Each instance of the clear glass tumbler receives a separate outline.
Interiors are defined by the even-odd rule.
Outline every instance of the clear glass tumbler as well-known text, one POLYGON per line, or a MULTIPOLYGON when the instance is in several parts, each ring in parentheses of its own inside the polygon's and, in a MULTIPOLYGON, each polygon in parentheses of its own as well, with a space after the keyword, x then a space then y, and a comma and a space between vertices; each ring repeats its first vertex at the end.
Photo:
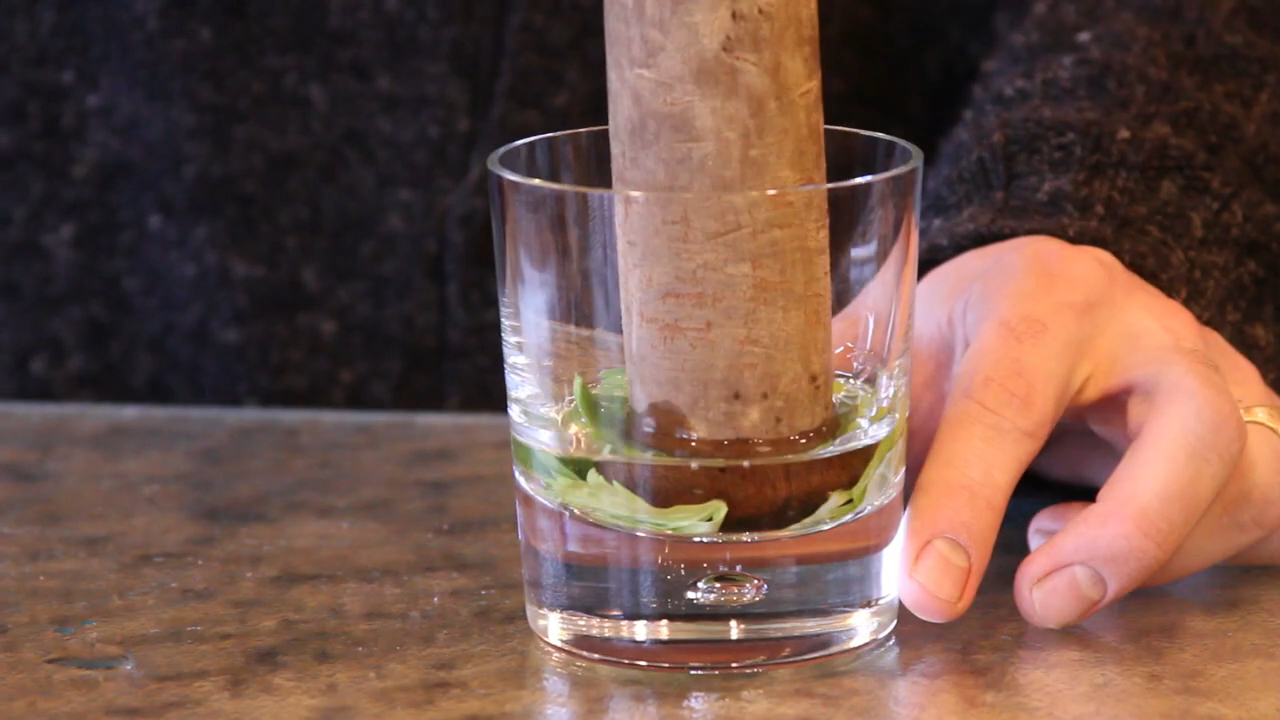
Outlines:
MULTIPOLYGON (((620 268, 619 222, 627 207, 664 198, 612 186, 608 129, 592 128, 529 138, 498 149, 490 158, 491 196, 518 515, 529 623, 550 644, 592 658, 644 665, 693 669, 743 668, 812 658, 857 647, 886 636, 896 624, 911 321, 915 283, 922 153, 911 144, 882 134, 830 127, 825 132, 827 184, 679 198, 685 209, 735 202, 752 221, 734 232, 766 232, 774 210, 809 201, 820 204, 829 241, 829 263, 818 263, 819 283, 830 283, 833 362, 830 377, 805 379, 831 388, 831 420, 823 437, 795 437, 785 452, 760 446, 716 454, 717 443, 688 438, 696 454, 642 443, 644 419, 633 406, 635 379, 650 349, 622 332, 636 301, 620 268)), ((782 248, 767 262, 814 262, 782 248)), ((697 294, 697 286, 659 290, 697 294)), ((727 312, 749 318, 752 307, 727 312)))

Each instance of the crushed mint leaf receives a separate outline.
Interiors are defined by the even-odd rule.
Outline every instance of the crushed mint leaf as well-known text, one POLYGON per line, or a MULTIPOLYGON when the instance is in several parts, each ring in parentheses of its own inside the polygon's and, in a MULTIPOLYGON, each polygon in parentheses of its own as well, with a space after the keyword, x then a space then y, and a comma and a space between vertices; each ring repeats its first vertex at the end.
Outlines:
POLYGON ((540 450, 513 438, 512 443, 512 452, 515 463, 541 479, 554 478, 580 480, 593 465, 590 460, 583 458, 562 457, 548 451, 540 450))
POLYGON ((727 503, 719 499, 696 505, 683 505, 666 508, 656 508, 620 484, 607 480, 587 459, 563 458, 513 439, 512 447, 513 457, 518 465, 538 477, 553 499, 607 522, 629 528, 688 535, 717 533, 728 511, 727 503))
POLYGON ((604 370, 599 373, 599 380, 596 386, 596 392, 601 395, 611 395, 626 398, 629 391, 626 371, 622 368, 612 368, 604 370))
POLYGON ((590 468, 583 480, 559 476, 546 479, 546 487, 558 501, 601 520, 626 527, 676 534, 695 535, 717 533, 729 509, 723 500, 713 500, 696 505, 680 505, 667 508, 654 507, 622 485, 607 479, 594 468, 590 468))
MULTIPOLYGON (((552 499, 606 522, 628 528, 676 534, 693 535, 717 533, 728 511, 728 504, 718 498, 701 504, 656 508, 624 486, 605 478, 588 457, 560 456, 513 439, 513 453, 516 463, 540 479, 552 499)), ((575 425, 604 452, 638 456, 649 455, 653 452, 631 447, 623 439, 629 404, 626 369, 614 368, 601 371, 593 387, 580 375, 574 376, 572 401, 560 420, 567 425, 575 425)), ((850 489, 833 492, 818 510, 786 530, 808 529, 844 518, 862 508, 870 489, 893 480, 883 475, 892 470, 891 454, 898 449, 906 420, 905 407, 898 407, 899 421, 881 442, 861 477, 850 489)), ((844 412, 838 437, 854 431, 856 424, 881 421, 895 409, 880 406, 875 395, 852 384, 848 379, 837 377, 833 383, 833 394, 856 404, 844 412)))
POLYGON ((789 530, 805 529, 837 520, 853 513, 862 507, 869 488, 883 473, 892 471, 890 453, 898 449, 906 422, 905 418, 900 418, 893 428, 880 443, 858 482, 850 489, 833 492, 823 504, 809 516, 787 528, 789 530))
POLYGON ((623 429, 629 407, 625 374, 619 380, 616 375, 606 377, 602 372, 602 380, 594 392, 580 375, 575 376, 573 389, 574 406, 570 414, 606 452, 625 452, 629 449, 623 438, 623 429))

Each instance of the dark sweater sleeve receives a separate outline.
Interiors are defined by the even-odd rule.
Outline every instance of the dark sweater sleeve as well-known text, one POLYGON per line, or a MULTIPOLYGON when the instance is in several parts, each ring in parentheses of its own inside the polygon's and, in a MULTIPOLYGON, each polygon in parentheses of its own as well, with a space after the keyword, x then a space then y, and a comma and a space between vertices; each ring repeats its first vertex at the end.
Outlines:
POLYGON ((966 250, 1002 239, 1029 234, 1046 234, 1108 249, 1139 275, 1177 299, 1254 361, 1274 388, 1280 378, 1280 291, 1280 19, 1272 0, 1083 0, 1079 2, 1038 2, 1001 41, 983 68, 966 111, 940 147, 927 179, 922 232, 922 273, 966 250))

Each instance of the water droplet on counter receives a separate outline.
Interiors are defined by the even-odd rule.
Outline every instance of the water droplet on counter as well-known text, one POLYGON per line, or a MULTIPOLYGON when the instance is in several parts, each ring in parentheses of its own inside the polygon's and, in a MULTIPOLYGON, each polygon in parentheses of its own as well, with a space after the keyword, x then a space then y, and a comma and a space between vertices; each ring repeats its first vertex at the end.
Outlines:
POLYGON ((43 663, 63 667, 86 670, 134 669, 134 662, 131 655, 113 649, 101 652, 96 652, 91 649, 84 652, 80 652, 54 655, 44 659, 43 663))

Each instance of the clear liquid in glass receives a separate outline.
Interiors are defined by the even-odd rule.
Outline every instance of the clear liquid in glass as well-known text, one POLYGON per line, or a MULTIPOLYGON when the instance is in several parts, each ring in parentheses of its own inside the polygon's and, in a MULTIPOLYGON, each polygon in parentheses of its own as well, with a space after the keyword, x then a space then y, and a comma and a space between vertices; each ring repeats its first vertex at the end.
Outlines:
MULTIPOLYGON (((812 658, 864 645, 888 634, 897 617, 897 536, 903 511, 902 487, 903 433, 894 431, 902 415, 882 407, 901 407, 901 373, 884 373, 879 384, 846 380, 835 399, 838 410, 851 415, 840 437, 809 453, 752 460, 648 458, 605 452, 584 439, 582 429, 561 415, 552 422, 522 423, 515 418, 535 415, 513 412, 513 445, 519 458, 533 451, 555 455, 574 467, 596 467, 616 476, 621 465, 632 464, 632 474, 643 475, 647 464, 688 465, 690 472, 705 471, 708 464, 737 474, 763 462, 788 464, 793 474, 844 454, 851 487, 876 463, 856 510, 830 521, 810 518, 780 529, 684 534, 624 526, 555 495, 537 471, 518 461, 515 466, 518 517, 523 556, 527 613, 534 630, 549 643, 593 658, 656 666, 720 668, 747 667, 812 658)), ((665 476, 679 478, 679 469, 667 467, 665 476)))

